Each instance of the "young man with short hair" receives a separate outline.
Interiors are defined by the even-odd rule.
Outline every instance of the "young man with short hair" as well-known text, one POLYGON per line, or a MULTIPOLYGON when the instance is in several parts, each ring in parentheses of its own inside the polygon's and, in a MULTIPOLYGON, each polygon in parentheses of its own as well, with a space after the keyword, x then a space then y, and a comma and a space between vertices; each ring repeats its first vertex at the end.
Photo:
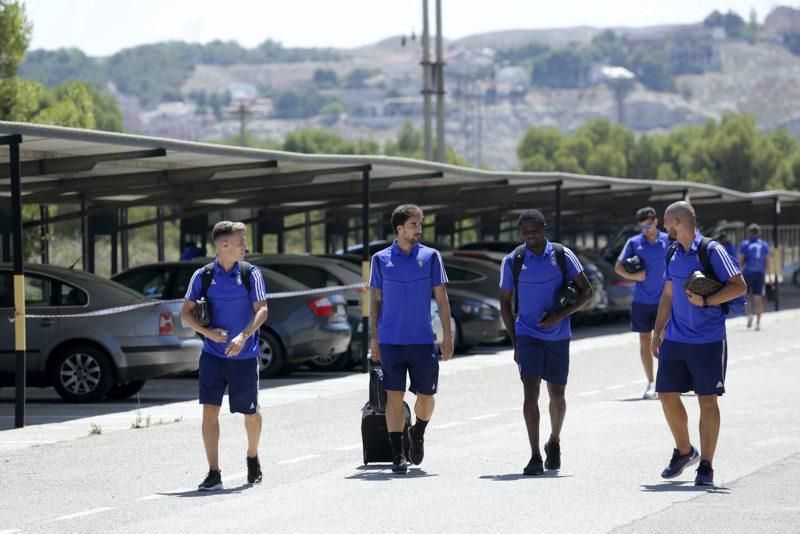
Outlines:
POLYGON ((370 319, 371 357, 375 362, 381 362, 384 388, 387 392, 386 420, 393 456, 392 472, 406 474, 409 468, 402 444, 405 421, 403 401, 406 389, 406 374, 410 377, 410 391, 416 394, 417 398, 414 408, 416 422, 409 430, 411 463, 419 466, 424 456, 424 433, 433 413, 439 373, 438 352, 431 323, 430 300, 432 290, 436 300, 444 331, 441 347, 442 359, 446 361, 452 357, 453 349, 449 302, 444 284, 448 281, 443 262, 438 250, 421 245, 423 212, 417 205, 408 204, 397 207, 392 214, 391 223, 398 236, 391 246, 374 254, 371 264, 370 279, 371 296, 370 319))
POLYGON ((694 485, 713 485, 714 472, 712 465, 720 430, 720 415, 717 396, 724 395, 727 351, 724 304, 744 294, 747 290, 741 273, 729 254, 717 242, 710 242, 706 249, 708 261, 714 272, 704 273, 706 277, 715 278, 723 285, 722 289, 707 297, 703 297, 685 288, 687 281, 696 272, 705 270, 700 256, 703 237, 697 229, 695 211, 688 202, 682 201, 670 204, 664 215, 664 225, 673 244, 667 255, 664 286, 652 339, 651 353, 659 360, 656 387, 665 417, 675 442, 675 447, 668 465, 662 472, 662 478, 671 479, 680 475, 687 466, 699 463, 694 485), (700 452, 689 442, 688 417, 680 396, 691 389, 697 393, 700 410, 700 452))
POLYGON ((501 266, 500 295, 502 319, 511 339, 514 350, 514 360, 517 364, 524 391, 523 411, 532 457, 523 470, 523 475, 536 475, 544 473, 544 469, 560 469, 560 435, 566 411, 565 390, 568 376, 571 330, 569 316, 592 299, 592 288, 577 257, 569 248, 549 242, 545 236, 547 226, 543 215, 538 209, 524 210, 517 222, 525 246, 520 251, 520 260, 516 260, 517 250, 504 257, 501 266), (547 459, 544 467, 539 447, 539 413, 538 402, 541 379, 546 381, 550 399, 551 434, 544 448, 547 459), (579 292, 575 301, 565 306, 558 306, 559 297, 568 282, 574 283, 579 292), (519 307, 516 319, 512 301, 516 285, 519 307), (513 276, 515 261, 520 261, 517 279, 513 276))
POLYGON ((766 273, 770 271, 770 248, 767 242, 760 237, 760 225, 753 223, 748 228, 748 239, 742 243, 740 250, 740 261, 748 291, 748 295, 752 297, 753 303, 747 302, 747 328, 751 328, 753 320, 753 312, 755 311, 756 320, 755 331, 760 330, 760 323, 764 306, 763 301, 765 293, 765 287, 766 273))
POLYGON ((640 357, 648 383, 643 394, 644 399, 656 399, 653 358, 650 350, 652 333, 664 284, 665 256, 669 241, 668 235, 658 230, 658 221, 655 210, 651 206, 637 210, 636 217, 640 232, 628 240, 622 250, 615 265, 615 272, 625 278, 636 282, 630 311, 631 323, 631 331, 639 333, 640 357), (642 271, 630 272, 625 268, 626 262, 630 262, 632 258, 638 258, 643 266, 642 271))
POLYGON ((202 434, 209 467, 208 475, 198 488, 201 492, 223 489, 219 461, 219 411, 227 387, 231 413, 243 413, 248 442, 246 462, 248 471, 247 479, 250 484, 262 482, 262 474, 258 457, 258 446, 262 425, 258 399, 259 384, 258 359, 260 352, 258 333, 268 314, 266 286, 261 271, 255 267, 250 268, 249 273, 243 273, 242 261, 247 250, 244 224, 240 222, 222 221, 213 226, 212 237, 218 255, 210 270, 205 266, 197 270, 190 280, 181 313, 182 322, 203 336, 204 342, 199 365, 199 401, 203 406, 202 434), (194 317, 194 310, 203 296, 207 300, 210 312, 210 324, 202 327, 194 317), (249 275, 249 282, 242 278, 249 275), (203 277, 210 277, 206 284, 203 277))

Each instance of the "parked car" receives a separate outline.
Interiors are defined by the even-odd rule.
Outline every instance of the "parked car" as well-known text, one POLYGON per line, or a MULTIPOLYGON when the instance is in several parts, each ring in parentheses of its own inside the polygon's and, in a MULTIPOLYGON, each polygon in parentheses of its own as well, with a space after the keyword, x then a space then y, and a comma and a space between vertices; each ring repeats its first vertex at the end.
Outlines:
MULTIPOLYGON (((347 320, 344 297, 340 294, 309 294, 285 298, 268 300, 269 316, 259 334, 261 345, 261 354, 259 358, 259 369, 262 377, 271 377, 320 355, 329 354, 338 354, 346 350, 350 342, 351 332, 347 320)), ((211 260, 207 258, 199 260, 157 263, 140 266, 114 275, 112 279, 153 298, 165 300, 183 298, 193 273, 211 260)), ((309 287, 275 271, 259 266, 267 285, 268 293, 309 290, 309 287)))
MULTIPOLYGON (((360 273, 354 271, 350 263, 341 259, 319 257, 306 255, 282 254, 248 255, 247 261, 280 273, 311 288, 323 288, 355 284, 362 282, 360 273)), ((346 302, 347 318, 352 334, 349 346, 344 352, 337 354, 328 353, 319 355, 307 362, 310 367, 321 370, 336 371, 351 367, 361 359, 360 338, 356 333, 361 320, 361 289, 350 289, 342 292, 346 302)))
MULTIPOLYGON (((124 286, 90 273, 53 266, 26 265, 25 288, 26 313, 30 315, 51 315, 55 317, 27 319, 27 385, 34 387, 53 387, 63 399, 73 402, 93 402, 107 397, 117 399, 129 397, 139 391, 148 379, 197 369, 201 343, 192 330, 182 326, 179 315, 180 305, 155 302, 124 286), (86 317, 70 317, 66 316, 125 306, 142 304, 146 306, 109 315, 86 317)), ((5 319, 13 313, 13 299, 12 270, 10 264, 0 264, 0 379, 0 386, 12 386, 15 382, 15 369, 13 324, 5 319)))
MULTIPOLYGON (((599 269, 603 277, 603 287, 608 301, 607 310, 610 316, 623 316, 629 313, 636 281, 625 279, 614 270, 614 264, 607 261, 603 253, 590 249, 580 251, 579 257, 585 258, 599 269)), ((615 263, 618 256, 614 256, 615 263)))
POLYGON ((491 298, 475 292, 448 286, 447 290, 450 303, 451 315, 455 322, 455 337, 454 344, 457 352, 464 352, 476 344, 489 343, 498 343, 506 340, 507 334, 500 313, 500 301, 496 298, 491 298))

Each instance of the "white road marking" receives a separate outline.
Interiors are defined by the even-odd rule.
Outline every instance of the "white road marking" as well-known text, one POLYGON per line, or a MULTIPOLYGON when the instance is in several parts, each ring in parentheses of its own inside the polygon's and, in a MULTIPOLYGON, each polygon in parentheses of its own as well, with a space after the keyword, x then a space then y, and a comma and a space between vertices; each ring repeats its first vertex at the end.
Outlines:
POLYGON ((4 443, 9 444, 7 443, 22 444, 47 444, 54 443, 57 441, 49 440, 0 440, 0 443, 4 443))
POLYGON ((754 359, 754 356, 750 355, 748 356, 746 356, 741 359, 743 360, 750 360, 754 359))
POLYGON ((605 388, 605 390, 613 390, 620 389, 625 387, 627 386, 623 384, 621 385, 616 385, 610 386, 605 388))
POLYGON ((363 444, 359 443, 359 444, 350 445, 337 448, 336 448, 332 450, 339 451, 344 451, 355 450, 361 448, 362 448, 363 444))
POLYGON ((794 344, 792 348, 795 349, 800 349, 800 344, 796 344, 795 346, 794 344))
POLYGON ((3 529, 5 530, 0 530, 0 534, 12 534, 17 533, 22 531, 19 529, 3 529))
POLYGON ((449 428, 465 424, 463 421, 456 421, 454 422, 446 423, 441 425, 433 426, 432 429, 442 429, 449 428))
POLYGON ((759 356, 768 356, 772 354, 772 351, 764 351, 759 354, 759 356))
MULTIPOLYGON (((162 494, 151 494, 140 498, 136 500, 139 501, 147 501, 160 499, 166 497, 166 495, 162 494)), ((172 492, 167 492, 170 493, 174 493, 172 492)))
POLYGON ((488 419, 496 417, 497 417, 501 414, 494 413, 490 413, 492 414, 487 414, 471 417, 470 420, 481 420, 488 419))
POLYGON ((56 518, 50 521, 61 521, 73 519, 95 514, 115 509, 112 507, 100 507, 72 514, 61 516, 56 518))
POLYGON ((790 349, 786 347, 782 347, 784 348, 780 348, 775 351, 777 353, 784 353, 789 351, 790 349))
POLYGON ((641 379, 639 380, 638 380, 631 382, 631 384, 635 385, 642 384, 646 384, 650 382, 646 379, 641 379))
POLYGON ((593 395, 599 393, 601 393, 597 390, 591 390, 589 391, 583 392, 578 394, 577 396, 586 396, 593 395))
POLYGON ((312 459, 319 457, 319 455, 312 454, 282 461, 276 463, 276 465, 283 465, 296 463, 312 459))
POLYGON ((246 471, 237 473, 224 477, 220 479, 224 482, 235 480, 240 478, 244 478, 247 474, 248 473, 246 471))

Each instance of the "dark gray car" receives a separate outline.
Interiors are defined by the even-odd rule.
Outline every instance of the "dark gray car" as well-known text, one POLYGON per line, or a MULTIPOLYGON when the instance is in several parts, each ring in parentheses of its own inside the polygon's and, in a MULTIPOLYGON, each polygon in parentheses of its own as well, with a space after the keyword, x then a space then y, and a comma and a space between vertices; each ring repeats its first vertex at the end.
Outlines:
MULTIPOLYGON (((26 266, 25 288, 26 314, 31 315, 45 315, 53 317, 27 318, 27 385, 35 387, 54 387, 63 399, 75 402, 90 402, 105 398, 125 398, 139 391, 147 379, 196 369, 201 343, 192 330, 182 326, 179 315, 180 305, 155 302, 126 287, 93 274, 59 267, 34 264, 26 266), (144 306, 114 314, 86 317, 67 317, 121 306, 144 306)), ((13 313, 12 271, 10 264, 0 264, 0 386, 15 385, 15 369, 13 324, 6 319, 13 313)))
MULTIPOLYGON (((320 355, 329 354, 338 354, 347 350, 351 335, 345 309, 345 298, 340 294, 310 294, 268 300, 269 316, 259 335, 262 349, 259 365, 262 376, 271 377, 320 355)), ((210 261, 206 258, 201 260, 177 262, 165 262, 140 266, 115 275, 112 279, 155 299, 182 299, 185 295, 192 273, 210 261)), ((269 294, 291 291, 309 291, 308 287, 279 273, 260 266, 269 294)))

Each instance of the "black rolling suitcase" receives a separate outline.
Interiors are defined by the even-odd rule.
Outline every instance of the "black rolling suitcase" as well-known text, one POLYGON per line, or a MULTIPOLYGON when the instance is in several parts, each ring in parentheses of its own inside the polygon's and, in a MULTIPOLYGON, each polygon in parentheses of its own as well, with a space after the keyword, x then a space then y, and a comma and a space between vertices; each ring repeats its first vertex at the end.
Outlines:
MULTIPOLYGON (((369 368, 370 374, 370 393, 369 400, 362 409, 362 420, 361 427, 362 433, 363 459, 365 465, 371 462, 393 462, 393 457, 385 417, 386 394, 382 386, 382 371, 379 365, 370 362, 369 368)), ((404 407, 406 423, 403 434, 403 447, 408 458, 410 445, 407 434, 408 429, 411 423, 411 414, 409 406, 404 402, 404 407)))

